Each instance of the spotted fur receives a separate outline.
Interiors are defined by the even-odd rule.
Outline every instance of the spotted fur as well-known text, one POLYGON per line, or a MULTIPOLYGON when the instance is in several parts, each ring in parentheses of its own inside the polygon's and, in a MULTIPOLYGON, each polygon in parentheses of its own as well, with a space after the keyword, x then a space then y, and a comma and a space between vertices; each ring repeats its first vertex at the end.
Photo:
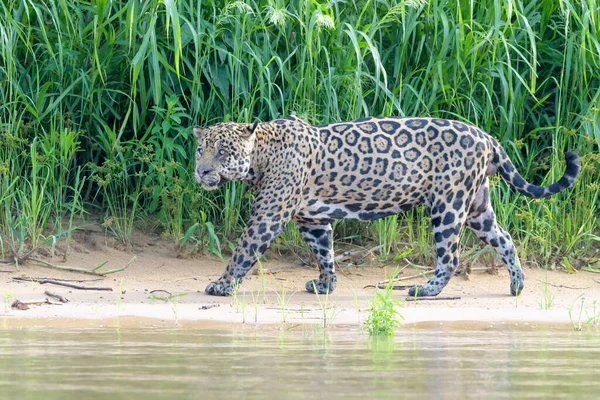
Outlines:
POLYGON ((354 121, 313 126, 296 117, 288 117, 254 125, 222 122, 206 129, 194 127, 198 142, 196 178, 207 189, 215 189, 228 180, 245 180, 256 193, 250 221, 223 275, 205 289, 211 295, 229 295, 290 220, 294 221, 319 261, 320 278, 307 282, 306 291, 324 293, 335 290, 336 282, 331 221, 346 218, 369 221, 406 211, 422 203, 430 210, 437 258, 435 274, 425 285, 415 286, 409 291, 410 295, 435 296, 445 287, 457 268, 459 239, 463 227, 467 226, 482 240, 496 249, 511 273, 510 291, 514 295, 524 290, 524 276, 514 245, 509 234, 498 225, 490 202, 488 176, 498 172, 513 189, 529 197, 542 198, 562 191, 572 186, 580 171, 579 157, 573 152, 566 153, 566 172, 559 181, 548 186, 536 186, 525 181, 496 140, 476 127, 461 122, 432 118, 367 118, 354 121))

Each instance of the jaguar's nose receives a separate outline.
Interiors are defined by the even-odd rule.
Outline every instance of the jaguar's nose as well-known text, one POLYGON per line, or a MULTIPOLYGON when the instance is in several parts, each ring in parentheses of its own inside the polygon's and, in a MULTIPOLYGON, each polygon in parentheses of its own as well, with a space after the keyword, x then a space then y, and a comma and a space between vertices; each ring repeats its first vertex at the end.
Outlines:
POLYGON ((203 177, 213 171, 209 169, 197 168, 196 171, 196 175, 197 173, 198 177, 203 177))

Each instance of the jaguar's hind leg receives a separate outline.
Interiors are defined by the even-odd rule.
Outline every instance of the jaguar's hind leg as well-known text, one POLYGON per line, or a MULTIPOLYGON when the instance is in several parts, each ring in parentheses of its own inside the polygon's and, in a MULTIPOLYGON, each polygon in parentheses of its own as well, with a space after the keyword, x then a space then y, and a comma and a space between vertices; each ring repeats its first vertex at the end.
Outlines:
POLYGON ((480 188, 470 209, 467 221, 467 226, 483 241, 493 247, 502 258, 511 275, 511 280, 510 289, 512 295, 517 295, 521 293, 524 287, 524 274, 513 242, 509 233, 504 230, 497 224, 496 217, 491 205, 489 195, 489 184, 487 179, 480 188))
POLYGON ((331 224, 316 223, 312 223, 304 221, 300 222, 296 223, 305 241, 311 248, 318 260, 320 269, 320 274, 319 279, 310 280, 306 284, 306 290, 312 293, 324 294, 332 292, 335 290, 337 278, 335 272, 333 244, 333 233, 331 224))
POLYGON ((409 290, 409 296, 437 296, 447 284, 456 270, 459 261, 458 250, 460 234, 466 220, 466 206, 468 197, 463 190, 459 190, 454 197, 456 199, 449 203, 446 196, 434 203, 435 205, 430 209, 436 249, 437 259, 436 269, 434 274, 425 285, 418 285, 409 290))

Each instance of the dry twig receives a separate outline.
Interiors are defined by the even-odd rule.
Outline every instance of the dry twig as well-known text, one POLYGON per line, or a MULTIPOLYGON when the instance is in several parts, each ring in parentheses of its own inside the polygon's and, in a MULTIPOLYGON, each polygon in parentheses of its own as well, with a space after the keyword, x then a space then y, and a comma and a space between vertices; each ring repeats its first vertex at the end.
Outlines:
POLYGON ((71 288, 81 290, 87 290, 108 291, 112 291, 113 289, 109 287, 87 287, 75 285, 57 281, 58 280, 46 279, 38 279, 27 277, 13 277, 12 279, 17 281, 30 282, 36 282, 40 284, 47 284, 47 283, 71 288))
POLYGON ((99 269, 109 262, 107 261, 92 269, 79 268, 57 265, 38 258, 32 257, 35 251, 42 247, 43 245, 48 244, 47 240, 22 255, 13 248, 12 255, 12 259, 8 260, 0 260, 0 266, 17 266, 17 267, 27 261, 32 261, 40 264, 44 266, 56 269, 102 276, 117 272, 123 271, 136 260, 135 255, 124 267, 105 271, 99 271, 99 269))
POLYGON ((109 262, 107 261, 102 263, 93 269, 79 268, 66 266, 56 265, 43 260, 31 257, 27 258, 30 260, 41 264, 44 266, 56 269, 88 274, 100 276, 105 276, 114 273, 123 271, 131 265, 135 260, 137 256, 133 256, 131 260, 123 267, 109 270, 107 271, 100 271, 98 270, 109 262))
POLYGON ((64 303, 66 303, 70 301, 66 298, 62 296, 52 292, 48 290, 44 290, 46 291, 44 292, 47 296, 55 298, 61 302, 64 303))
POLYGON ((435 301, 454 300, 459 300, 462 298, 459 296, 447 296, 445 297, 406 297, 405 300, 408 301, 435 301))
POLYGON ((28 310, 30 305, 40 305, 44 304, 55 305, 63 305, 59 303, 54 303, 50 302, 47 298, 43 301, 37 301, 23 302, 19 300, 15 300, 10 307, 15 308, 21 310, 28 310))
POLYGON ((76 282, 80 283, 93 282, 102 281, 105 280, 101 278, 91 279, 69 279, 57 278, 53 278, 41 277, 43 278, 35 277, 27 277, 27 279, 40 280, 51 280, 63 282, 76 282))
MULTIPOLYGON (((421 274, 409 275, 411 276, 397 277, 391 280, 394 282, 412 279, 421 277, 425 274, 428 274, 434 272, 433 268, 425 271, 421 274)), ((378 288, 381 286, 379 285, 384 285, 390 282, 390 280, 389 279, 381 281, 374 285, 368 285, 363 288, 378 288)), ((411 287, 413 286, 408 286, 411 287)))
MULTIPOLYGON (((407 290, 415 286, 416 285, 395 285, 390 288, 393 290, 407 290)), ((369 288, 384 289, 385 287, 386 286, 372 285, 368 285, 364 287, 364 289, 369 288)))
POLYGON ((538 279, 538 281, 543 283, 549 286, 560 288, 572 289, 577 290, 585 290, 591 288, 589 287, 574 287, 563 285, 555 285, 538 279))

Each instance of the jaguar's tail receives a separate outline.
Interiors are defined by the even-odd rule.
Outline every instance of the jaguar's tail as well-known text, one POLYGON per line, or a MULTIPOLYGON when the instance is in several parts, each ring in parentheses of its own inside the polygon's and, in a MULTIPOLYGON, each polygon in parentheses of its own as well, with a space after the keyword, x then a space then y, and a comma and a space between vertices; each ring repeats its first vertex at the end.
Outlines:
POLYGON ((566 171, 559 181, 547 186, 538 186, 528 183, 519 173, 501 145, 494 140, 494 150, 493 163, 502 177, 513 189, 526 196, 533 198, 544 198, 563 191, 572 186, 580 173, 581 167, 578 154, 572 152, 565 152, 566 167, 566 171))

